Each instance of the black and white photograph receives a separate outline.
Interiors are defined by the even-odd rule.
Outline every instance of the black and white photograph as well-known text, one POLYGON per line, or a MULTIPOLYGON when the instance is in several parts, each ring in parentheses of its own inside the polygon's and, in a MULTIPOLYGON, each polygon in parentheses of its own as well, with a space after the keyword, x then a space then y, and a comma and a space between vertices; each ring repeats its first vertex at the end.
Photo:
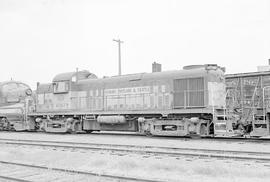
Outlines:
POLYGON ((270 181, 270 0, 0 0, 0 153, 0 182, 265 182, 270 181))

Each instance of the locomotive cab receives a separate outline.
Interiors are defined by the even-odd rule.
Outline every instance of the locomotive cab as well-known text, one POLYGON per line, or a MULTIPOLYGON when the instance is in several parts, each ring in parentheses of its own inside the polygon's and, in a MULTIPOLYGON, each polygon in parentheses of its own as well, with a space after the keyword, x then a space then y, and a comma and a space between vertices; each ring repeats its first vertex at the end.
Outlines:
POLYGON ((63 73, 56 75, 53 79, 52 83, 46 84, 37 84, 37 102, 36 113, 31 116, 32 120, 36 121, 39 130, 43 130, 47 132, 71 132, 76 130, 76 127, 81 129, 81 123, 77 117, 73 114, 70 113, 74 111, 74 107, 76 107, 80 101, 78 99, 77 84, 79 80, 90 78, 97 78, 95 75, 87 71, 78 71, 72 72, 63 73))

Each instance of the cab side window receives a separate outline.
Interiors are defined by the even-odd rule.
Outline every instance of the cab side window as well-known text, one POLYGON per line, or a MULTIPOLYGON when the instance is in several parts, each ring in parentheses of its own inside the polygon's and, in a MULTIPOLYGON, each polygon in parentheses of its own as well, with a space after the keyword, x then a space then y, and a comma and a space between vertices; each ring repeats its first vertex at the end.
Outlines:
POLYGON ((54 93, 65 93, 69 91, 69 83, 67 82, 55 82, 54 84, 53 82, 54 93))

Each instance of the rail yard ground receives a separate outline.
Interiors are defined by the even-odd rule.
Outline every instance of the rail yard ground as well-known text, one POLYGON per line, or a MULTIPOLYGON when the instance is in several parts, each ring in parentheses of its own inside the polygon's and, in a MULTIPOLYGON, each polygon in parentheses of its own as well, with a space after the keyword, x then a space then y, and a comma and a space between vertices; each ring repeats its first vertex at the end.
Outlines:
MULTIPOLYGON (((94 134, 87 135, 85 134, 78 135, 52 134, 39 133, 11 132, 0 132, 0 161, 10 162, 30 165, 41 166, 51 169, 55 168, 85 172, 90 172, 102 175, 111 175, 143 179, 148 179, 154 181, 254 181, 266 181, 270 180, 270 142, 252 142, 236 140, 210 140, 179 138, 146 137, 130 135, 94 134), (220 152, 225 157, 211 157, 211 152, 206 155, 163 155, 145 152, 145 153, 132 152, 98 149, 95 150, 72 147, 65 147, 34 145, 23 145, 19 143, 12 144, 12 141, 37 141, 58 142, 58 144, 67 145, 68 142, 72 143, 105 144, 122 145, 120 146, 131 145, 143 147, 149 150, 150 147, 165 147, 174 149, 181 148, 190 149, 215 150, 220 152), (225 151, 234 151, 235 156, 243 156, 243 154, 237 154, 237 151, 246 152, 262 152, 266 154, 265 160, 255 159, 242 158, 226 157, 225 151), (10 143, 4 141, 10 139, 10 143)), ((43 180, 48 181, 60 180, 58 172, 55 176, 51 175, 43 180)), ((39 181, 40 178, 31 177, 32 181, 39 181)), ((6 164, 0 162, 0 169, 6 164)), ((101 176, 98 181, 106 181, 101 176)), ((8 176, 10 171, 4 170, 8 176)), ((10 172, 16 177, 16 172, 10 172)), ((65 178, 61 180, 70 180, 65 178)), ((119 181, 128 181, 123 179, 119 181)))

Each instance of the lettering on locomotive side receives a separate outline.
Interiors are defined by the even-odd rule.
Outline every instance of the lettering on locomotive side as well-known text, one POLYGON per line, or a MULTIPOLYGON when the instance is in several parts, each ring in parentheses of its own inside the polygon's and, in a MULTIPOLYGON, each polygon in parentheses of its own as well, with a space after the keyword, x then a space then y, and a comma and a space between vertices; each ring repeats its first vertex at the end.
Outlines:
POLYGON ((170 106, 170 93, 166 92, 166 86, 164 85, 156 85, 154 86, 150 85, 152 86, 131 87, 121 88, 109 89, 105 89, 104 92, 104 104, 105 110, 119 110, 127 109, 125 110, 140 109, 150 109, 157 108, 168 109, 170 106))
POLYGON ((105 89, 104 92, 105 95, 117 95, 118 93, 118 91, 117 93, 118 89, 105 89))
POLYGON ((67 103, 57 103, 59 104, 55 104, 55 108, 60 109, 68 109, 69 108, 69 104, 67 103))
POLYGON ((149 86, 145 86, 143 87, 134 87, 122 88, 110 89, 106 89, 104 90, 104 94, 108 96, 109 95, 117 95, 132 94, 139 94, 150 93, 150 88, 149 86))

